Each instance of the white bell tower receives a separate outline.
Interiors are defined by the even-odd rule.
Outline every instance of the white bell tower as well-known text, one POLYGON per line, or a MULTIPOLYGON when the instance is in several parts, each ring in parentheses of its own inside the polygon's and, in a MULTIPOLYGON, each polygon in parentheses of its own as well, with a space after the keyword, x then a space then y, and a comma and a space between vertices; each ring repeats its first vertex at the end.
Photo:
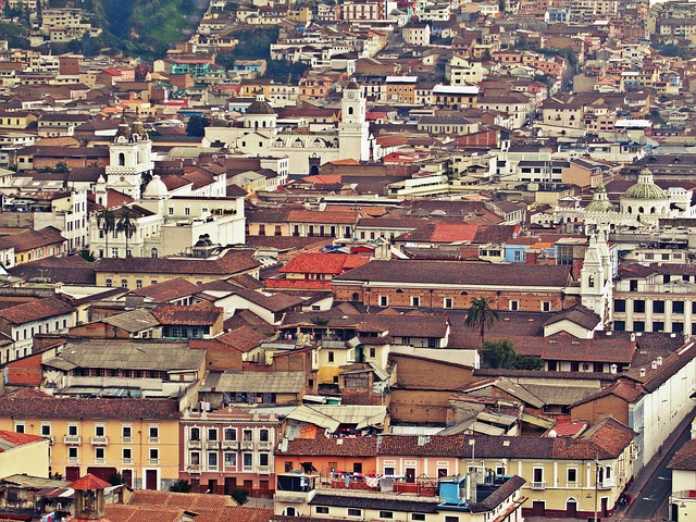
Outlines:
POLYGON ((154 165, 152 158, 152 143, 149 138, 141 123, 137 120, 132 127, 123 119, 120 124, 113 142, 109 147, 110 159, 109 164, 105 169, 108 187, 128 195, 136 200, 140 198, 144 175, 153 173, 154 165))
POLYGON ((369 125, 366 119, 366 101, 362 93, 362 89, 352 80, 343 91, 341 119, 339 126, 339 159, 353 159, 359 161, 366 161, 370 160, 369 135, 369 125))
POLYGON ((595 312, 600 318, 603 325, 611 321, 612 283, 612 271, 609 250, 604 235, 600 234, 599 238, 593 234, 590 238, 589 244, 585 252, 583 266, 581 272, 581 304, 595 312))

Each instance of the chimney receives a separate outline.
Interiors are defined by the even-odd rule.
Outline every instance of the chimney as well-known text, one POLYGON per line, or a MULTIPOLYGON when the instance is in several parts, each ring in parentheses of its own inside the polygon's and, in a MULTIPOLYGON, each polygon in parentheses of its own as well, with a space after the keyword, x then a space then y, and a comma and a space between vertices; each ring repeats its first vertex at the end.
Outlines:
POLYGON ((652 370, 656 370, 658 366, 656 359, 651 362, 651 368, 652 370))
POLYGON ((635 333, 631 333, 630 338, 631 342, 635 342, 636 338, 636 337, 635 333))
POLYGON ((658 356, 656 360, 658 366, 661 366, 663 364, 663 360, 662 356, 658 356))
POLYGON ((615 364, 611 364, 610 367, 610 373, 612 374, 616 374, 618 369, 617 365, 615 364))
POLYGON ((639 373, 640 377, 645 377, 646 375, 646 369, 641 367, 639 373))

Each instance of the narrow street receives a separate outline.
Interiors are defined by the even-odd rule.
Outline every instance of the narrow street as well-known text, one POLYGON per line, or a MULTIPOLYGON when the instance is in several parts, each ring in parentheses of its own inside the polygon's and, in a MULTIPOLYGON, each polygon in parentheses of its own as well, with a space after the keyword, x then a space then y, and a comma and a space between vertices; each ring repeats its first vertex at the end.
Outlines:
MULTIPOLYGON (((666 468, 674 454, 690 437, 690 422, 681 428, 681 432, 672 442, 668 449, 662 453, 662 457, 652 472, 649 468, 644 471, 651 474, 647 480, 642 477, 638 477, 638 481, 644 481, 643 485, 639 490, 629 493, 636 498, 626 511, 618 513, 615 518, 627 521, 634 520, 664 520, 667 515, 666 506, 668 498, 671 492, 671 471, 666 468)), ((693 413, 686 418, 693 418, 693 413)))

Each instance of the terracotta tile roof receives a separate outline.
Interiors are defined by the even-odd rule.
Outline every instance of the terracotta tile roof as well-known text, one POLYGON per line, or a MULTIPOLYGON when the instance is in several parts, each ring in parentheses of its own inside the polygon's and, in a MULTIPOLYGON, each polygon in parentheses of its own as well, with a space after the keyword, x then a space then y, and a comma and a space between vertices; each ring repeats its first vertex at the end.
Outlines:
POLYGON ((109 522, 139 522, 143 521, 158 522, 179 522, 184 516, 183 510, 174 508, 153 508, 142 506, 134 506, 118 504, 107 504, 105 507, 105 514, 109 522))
POLYGON ((446 223, 430 223, 412 232, 408 232, 399 236, 399 240, 424 241, 450 243, 463 241, 470 242, 477 236, 478 225, 461 223, 462 224, 446 223))
POLYGON ((164 303, 185 297, 193 295, 198 292, 199 288, 196 284, 190 282, 186 279, 182 278, 175 278, 166 281, 131 291, 130 294, 149 298, 156 302, 164 303))
POLYGON ((2 319, 16 325, 27 323, 61 315, 70 314, 75 308, 63 300, 55 297, 49 297, 42 299, 28 302, 4 309, 2 313, 2 319))
POLYGON ((644 393, 641 385, 624 379, 625 380, 620 380, 574 403, 572 406, 576 406, 605 397, 613 395, 629 403, 632 403, 639 399, 644 393))
POLYGON ((339 456, 362 457, 375 457, 377 454, 377 439, 374 437, 359 437, 331 438, 320 436, 314 439, 295 439, 289 442, 285 452, 278 448, 277 454, 299 456, 307 455, 316 456, 339 456))
POLYGON ((159 322, 163 325, 210 325, 214 323, 219 319, 223 312, 222 308, 216 307, 206 302, 202 302, 196 304, 184 306, 174 305, 162 305, 153 309, 152 313, 159 322))
POLYGON ((606 417, 598 422, 582 435, 583 439, 590 441, 610 455, 618 456, 633 440, 636 434, 633 430, 624 424, 612 417, 606 417))
POLYGON ((165 399, 116 399, 64 398, 52 397, 32 389, 22 389, 3 395, 0 401, 0 416, 20 418, 53 419, 73 419, 77 418, 108 419, 120 420, 125 419, 176 420, 179 416, 177 401, 165 399))
POLYGON ((50 226, 37 231, 31 230, 15 235, 0 237, 0 249, 14 248, 15 252, 22 252, 37 248, 68 241, 63 237, 61 231, 54 227, 50 226))
POLYGON ((392 260, 388 261, 374 261, 334 278, 334 282, 353 281, 402 283, 438 284, 498 286, 511 286, 515 287, 536 286, 551 288, 560 288, 568 286, 571 281, 569 267, 554 265, 515 265, 513 270, 510 265, 471 262, 445 261, 392 260))
POLYGON ((675 453, 668 466, 671 469, 685 471, 696 471, 696 439, 686 441, 683 446, 675 453))
POLYGON ((70 487, 78 491, 99 490, 104 489, 111 486, 111 484, 101 479, 90 473, 88 473, 76 481, 69 484, 70 487))
POLYGON ((254 258, 252 250, 230 250, 222 257, 214 259, 166 258, 135 257, 125 258, 103 258, 94 263, 95 272, 176 274, 187 275, 194 274, 217 275, 223 277, 245 272, 258 268, 259 264, 254 258))
POLYGON ((94 268, 94 264, 87 261, 77 254, 72 256, 56 257, 50 257, 32 262, 18 265, 9 269, 11 275, 27 280, 35 278, 48 279, 53 282, 61 282, 65 284, 90 285, 95 285, 96 281, 94 268))
POLYGON ((12 448, 45 440, 43 437, 31 434, 19 433, 12 431, 0 431, 0 452, 6 451, 12 448))
POLYGON ((337 275, 351 269, 359 267, 369 262, 369 258, 365 256, 336 253, 303 253, 295 256, 279 271, 283 273, 324 274, 337 275))

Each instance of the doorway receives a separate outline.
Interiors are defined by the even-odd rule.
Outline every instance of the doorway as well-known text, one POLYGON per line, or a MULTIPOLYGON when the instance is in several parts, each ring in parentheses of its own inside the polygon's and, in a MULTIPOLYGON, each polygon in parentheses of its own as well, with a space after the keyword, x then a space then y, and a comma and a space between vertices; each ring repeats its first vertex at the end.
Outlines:
POLYGON ((543 501, 533 501, 532 506, 532 515, 535 516, 545 516, 545 502, 543 501))
POLYGON ((146 489, 151 490, 157 490, 158 480, 157 481, 158 475, 157 470, 148 469, 145 473, 145 477, 146 489))
POLYGON ((568 517, 575 518, 577 517, 577 503, 575 499, 570 497, 567 501, 566 506, 566 514, 568 517))
POLYGON ((80 468, 79 466, 76 466, 72 467, 66 467, 65 470, 65 480, 68 482, 72 482, 77 481, 80 477, 80 468))

